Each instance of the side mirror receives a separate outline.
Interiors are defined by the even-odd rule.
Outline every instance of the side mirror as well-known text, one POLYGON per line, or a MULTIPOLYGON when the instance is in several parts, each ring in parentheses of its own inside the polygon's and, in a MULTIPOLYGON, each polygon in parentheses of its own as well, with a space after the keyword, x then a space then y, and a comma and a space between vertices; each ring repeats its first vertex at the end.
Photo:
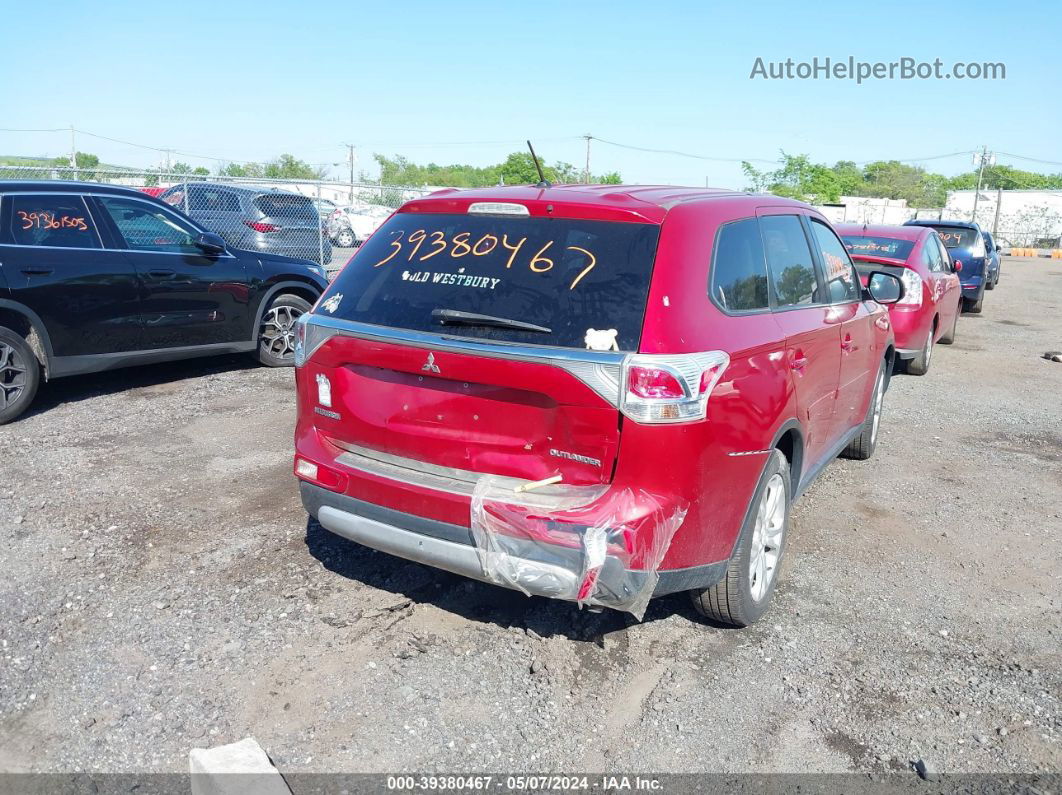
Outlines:
POLYGON ((209 232, 198 234, 194 240, 194 244, 199 248, 207 255, 218 255, 224 253, 225 249, 225 245, 224 241, 219 235, 209 232))
POLYGON ((904 287, 902 281, 897 277, 891 274, 879 271, 875 271, 870 274, 866 290, 870 298, 880 304, 887 305, 897 303, 904 296, 904 287))

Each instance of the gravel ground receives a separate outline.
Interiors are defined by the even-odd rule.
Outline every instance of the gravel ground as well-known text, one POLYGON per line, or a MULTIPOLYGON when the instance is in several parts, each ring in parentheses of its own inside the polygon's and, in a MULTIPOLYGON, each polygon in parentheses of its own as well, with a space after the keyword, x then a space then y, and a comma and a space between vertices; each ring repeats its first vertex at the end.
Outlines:
POLYGON ((761 624, 743 631, 706 627, 681 596, 655 601, 640 625, 621 613, 594 613, 473 582, 357 547, 306 521, 290 471, 293 405, 291 372, 262 369, 239 357, 151 367, 48 384, 36 412, 0 430, 0 539, 5 576, 0 588, 0 771, 186 771, 188 750, 255 736, 283 771, 523 770, 758 771, 907 771, 918 758, 945 772, 1062 771, 1060 571, 1062 507, 1062 366, 1039 358, 1044 351, 1062 349, 1062 263, 1007 259, 1001 286, 987 296, 984 315, 962 317, 956 345, 938 350, 928 377, 896 376, 887 397, 882 440, 871 462, 836 461, 798 504, 783 579, 772 610, 761 624))

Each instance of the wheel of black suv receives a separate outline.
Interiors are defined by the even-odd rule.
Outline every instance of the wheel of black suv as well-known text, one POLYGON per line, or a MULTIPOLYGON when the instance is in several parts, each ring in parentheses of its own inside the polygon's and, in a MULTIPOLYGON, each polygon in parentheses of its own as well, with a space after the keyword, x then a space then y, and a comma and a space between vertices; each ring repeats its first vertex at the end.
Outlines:
POLYGON ((356 239, 354 234, 350 229, 345 229, 338 232, 334 241, 338 247, 347 248, 354 247, 356 239))
POLYGON ((736 546, 723 579, 712 587, 691 591, 693 605, 700 614, 716 622, 737 627, 746 627, 758 620, 765 612, 775 589, 786 543, 791 503, 791 482, 788 461, 779 450, 773 450, 762 475, 736 546))
POLYGON ((38 360, 26 340, 20 335, 9 329, 0 327, 0 424, 10 422, 22 414, 32 402, 38 390, 40 375, 40 368, 38 360))
POLYGON ((263 316, 259 332, 257 358, 264 365, 274 367, 292 366, 294 362, 295 340, 295 323, 300 316, 311 309, 311 305, 304 298, 290 294, 282 294, 273 299, 263 316))
POLYGON ((964 298, 963 301, 963 311, 973 314, 978 314, 982 312, 983 306, 983 294, 982 296, 976 299, 977 300, 964 298))
POLYGON ((938 342, 941 344, 948 345, 953 344, 956 338, 957 330, 957 323, 960 312, 958 308, 957 308, 949 331, 942 334, 938 342))
POLYGON ((848 445, 841 453, 841 457, 858 460, 865 460, 871 457, 876 447, 882 411, 885 388, 885 367, 884 362, 879 369, 867 414, 859 434, 848 445))
POLYGON ((920 352, 912 359, 908 360, 906 368, 906 372, 913 375, 925 375, 929 369, 933 352, 935 328, 935 326, 930 329, 924 345, 920 352))

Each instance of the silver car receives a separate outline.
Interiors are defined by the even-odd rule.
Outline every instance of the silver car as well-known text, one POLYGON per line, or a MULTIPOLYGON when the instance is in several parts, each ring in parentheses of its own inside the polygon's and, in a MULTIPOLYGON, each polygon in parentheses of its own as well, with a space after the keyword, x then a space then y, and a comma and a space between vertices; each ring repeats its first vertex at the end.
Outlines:
POLYGON ((308 259, 326 266, 332 259, 332 244, 323 233, 320 217, 313 199, 294 192, 207 182, 192 182, 175 185, 163 192, 159 198, 182 211, 196 222, 219 235, 236 248, 308 259))

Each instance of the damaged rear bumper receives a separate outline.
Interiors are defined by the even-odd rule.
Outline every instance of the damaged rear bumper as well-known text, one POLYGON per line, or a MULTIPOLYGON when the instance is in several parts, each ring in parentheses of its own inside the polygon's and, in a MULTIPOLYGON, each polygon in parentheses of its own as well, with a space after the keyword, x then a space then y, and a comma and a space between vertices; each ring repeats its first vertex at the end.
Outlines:
POLYGON ((609 555, 595 572, 591 598, 585 599, 587 564, 584 549, 513 536, 493 536, 489 549, 477 545, 473 530, 369 503, 302 481, 299 486, 306 511, 329 531, 370 548, 481 581, 497 584, 529 594, 627 610, 640 616, 650 595, 654 596, 713 585, 725 575, 727 560, 680 570, 643 571, 628 569, 620 558, 609 555))

